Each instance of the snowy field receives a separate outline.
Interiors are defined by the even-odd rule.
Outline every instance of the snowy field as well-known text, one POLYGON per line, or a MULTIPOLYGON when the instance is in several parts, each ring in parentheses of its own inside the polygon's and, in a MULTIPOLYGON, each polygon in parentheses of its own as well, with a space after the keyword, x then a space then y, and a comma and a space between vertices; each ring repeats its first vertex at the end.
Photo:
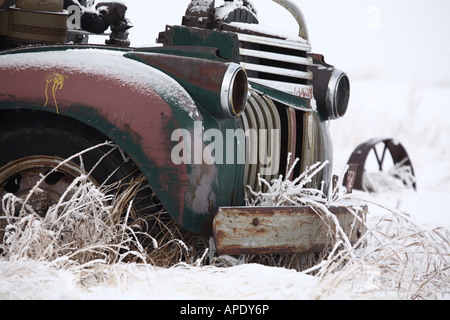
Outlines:
MULTIPOLYGON (((168 269, 157 268, 139 265, 127 265, 101 266, 93 275, 81 268, 57 269, 53 263, 26 260, 6 261, 2 259, 0 263, 0 299, 189 299, 262 300, 313 299, 409 299, 409 293, 385 291, 377 285, 377 270, 373 269, 373 274, 359 273, 348 273, 336 284, 329 284, 327 279, 320 281, 313 276, 287 269, 267 267, 254 264, 222 268, 206 266, 198 267, 183 265, 168 269)), ((371 90, 374 86, 383 87, 392 87, 381 81, 370 80, 354 82, 354 100, 348 119, 331 125, 335 136, 336 173, 341 171, 355 144, 376 134, 402 136, 402 141, 410 152, 418 178, 418 192, 407 190, 390 190, 370 195, 362 193, 357 195, 383 205, 390 209, 397 209, 408 214, 427 231, 437 227, 450 228, 450 210, 447 205, 450 194, 450 178, 449 157, 446 139, 438 138, 450 135, 450 124, 430 126, 428 121, 414 120, 414 116, 404 117, 400 108, 394 112, 391 106, 381 106, 376 108, 369 114, 359 114, 355 102, 364 100, 373 95, 371 90), (399 130, 411 125, 411 120, 415 125, 413 130, 399 130), (386 121, 386 115, 399 121, 386 121)), ((389 210, 382 209, 377 205, 370 205, 369 221, 375 221, 383 215, 390 215, 389 210)), ((450 115, 442 97, 442 105, 434 110, 436 119, 450 119, 450 115)), ((428 90, 440 92, 442 95, 450 93, 450 87, 444 88, 432 87, 428 90)), ((449 292, 440 298, 450 299, 449 292)))
MULTIPOLYGON (((105 266, 98 266, 95 270, 75 267, 63 269, 56 268, 56 262, 43 262, 19 259, 0 259, 0 299, 112 299, 265 300, 362 299, 450 299, 449 270, 427 280, 408 278, 411 274, 426 274, 433 271, 433 267, 449 268, 449 256, 448 231, 450 227, 450 148, 450 106, 448 100, 450 93, 450 76, 447 76, 450 57, 449 39, 445 29, 439 31, 441 37, 432 32, 431 26, 428 31, 433 35, 425 47, 435 50, 440 62, 432 58, 434 51, 425 50, 430 57, 425 62, 421 52, 408 51, 413 43, 398 48, 398 52, 411 52, 420 63, 413 66, 409 63, 414 57, 405 57, 404 61, 397 56, 394 64, 388 52, 397 52, 391 47, 397 39, 386 38, 377 45, 377 54, 366 55, 367 63, 355 52, 359 41, 365 53, 368 49, 360 35, 379 39, 389 34, 398 35, 391 18, 398 8, 391 7, 387 1, 378 1, 382 14, 380 25, 365 25, 366 20, 374 17, 366 10, 372 4, 367 1, 358 2, 361 12, 350 11, 359 25, 353 26, 364 30, 348 34, 342 43, 354 43, 349 47, 336 47, 336 41, 331 41, 329 48, 324 38, 337 30, 324 31, 318 20, 322 17, 317 12, 328 5, 335 9, 338 17, 344 8, 337 8, 328 1, 315 1, 311 4, 304 1, 296 1, 305 6, 304 13, 308 20, 314 51, 330 56, 327 61, 348 71, 352 84, 352 96, 348 113, 345 118, 329 123, 334 143, 335 173, 340 175, 353 149, 359 144, 375 137, 393 137, 408 149, 417 177, 418 192, 391 186, 372 194, 355 192, 355 196, 369 201, 369 224, 374 225, 384 216, 393 221, 392 225, 395 230, 385 230, 387 234, 396 233, 397 242, 387 242, 387 248, 380 249, 380 255, 388 253, 391 257, 385 265, 365 264, 361 258, 366 253, 359 251, 352 264, 321 277, 281 268, 267 267, 255 264, 240 264, 227 268, 204 266, 180 265, 169 269, 136 264, 105 266), (422 265, 421 261, 437 253, 444 256, 444 262, 431 259, 431 265, 422 265), (396 219, 400 214, 409 220, 404 230, 396 219), (416 242, 431 250, 413 252, 416 242), (354 59, 344 58, 347 48, 354 59), (400 246, 404 255, 395 253, 400 246), (428 69, 439 64, 442 68, 428 69), (373 31, 371 26, 380 27, 373 31)), ((174 0, 174 11, 169 16, 181 17, 189 1, 174 0)), ((438 7, 434 9, 438 17, 449 3, 433 0, 438 7)), ((415 46, 426 39, 411 36, 407 33, 406 38, 415 40, 415 46)), ((149 31, 156 36, 163 26, 157 25, 149 31)), ((136 1, 128 1, 131 13, 135 12, 136 1)), ((341 1, 348 7, 357 1, 341 1)), ((417 2, 398 1, 404 5, 417 2)), ((347 31, 351 31, 351 24, 346 23, 347 31)), ((170 23, 180 23, 175 17, 170 23)), ((143 20, 135 21, 136 28, 143 20)), ((135 45, 147 44, 144 40, 135 45)), ((253 1, 259 11, 258 1, 253 1)), ((337 21, 331 20, 330 25, 337 21)))

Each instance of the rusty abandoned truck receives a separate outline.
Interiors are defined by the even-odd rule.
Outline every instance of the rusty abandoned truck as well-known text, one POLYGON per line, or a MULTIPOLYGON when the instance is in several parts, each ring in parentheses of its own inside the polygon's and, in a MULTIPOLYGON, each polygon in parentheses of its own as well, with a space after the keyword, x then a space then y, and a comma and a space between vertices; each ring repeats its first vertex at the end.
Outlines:
MULTIPOLYGON (((224 254, 301 253, 321 250, 328 240, 321 220, 310 207, 256 208, 244 206, 247 186, 258 191, 258 176, 268 180, 286 174, 295 158, 301 159, 289 178, 295 178, 315 163, 330 162, 310 183, 310 187, 328 191, 332 186, 333 149, 327 122, 340 118, 346 113, 350 95, 350 82, 346 74, 326 62, 323 55, 312 53, 305 19, 297 4, 287 0, 273 0, 290 12, 299 24, 298 38, 294 38, 270 33, 259 27, 256 11, 248 1, 227 1, 217 8, 214 0, 191 0, 180 25, 167 26, 158 36, 158 47, 134 48, 129 45, 127 21, 112 32, 105 45, 88 44, 89 31, 68 29, 69 13, 62 0, 0 0, 0 198, 9 192, 24 198, 42 176, 71 155, 106 141, 113 141, 121 149, 110 154, 100 148, 84 161, 84 167, 93 166, 100 157, 105 159, 92 174, 92 180, 103 181, 105 177, 117 182, 136 170, 143 174, 156 196, 152 201, 160 202, 179 226, 192 232, 214 238, 218 252, 224 254), (131 159, 122 166, 124 157, 131 159)), ((36 212, 44 216, 48 207, 54 204, 81 170, 75 159, 61 167, 44 182, 40 196, 28 202, 36 212)), ((360 146, 349 162, 360 165, 349 183, 362 190, 363 167, 368 152, 378 144, 384 144, 383 154, 378 159, 381 171, 386 151, 391 153, 395 163, 411 164, 400 144, 384 139, 374 140, 360 146)), ((335 214, 353 242, 361 235, 362 224, 354 225, 354 216, 345 208, 329 208, 335 214)), ((98 4, 96 8, 110 10, 124 7, 112 1, 98 4)))

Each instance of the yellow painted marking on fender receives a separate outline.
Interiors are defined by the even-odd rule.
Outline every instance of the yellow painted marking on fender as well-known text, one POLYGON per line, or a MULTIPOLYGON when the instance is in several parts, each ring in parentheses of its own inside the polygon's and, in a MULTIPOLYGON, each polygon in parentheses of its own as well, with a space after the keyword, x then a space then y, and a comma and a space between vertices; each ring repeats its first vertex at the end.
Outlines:
POLYGON ((61 90, 63 88, 65 79, 67 78, 67 76, 57 73, 53 73, 47 74, 45 79, 46 81, 46 86, 45 90, 46 100, 44 107, 48 106, 49 98, 48 91, 50 84, 53 84, 52 89, 52 93, 57 113, 59 114, 59 109, 56 97, 56 94, 57 90, 61 90))

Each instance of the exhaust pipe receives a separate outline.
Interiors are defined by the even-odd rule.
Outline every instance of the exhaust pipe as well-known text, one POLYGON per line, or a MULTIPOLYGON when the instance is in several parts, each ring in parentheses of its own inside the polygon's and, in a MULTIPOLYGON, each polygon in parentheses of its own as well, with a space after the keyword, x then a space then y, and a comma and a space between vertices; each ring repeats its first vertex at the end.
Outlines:
POLYGON ((299 26, 299 36, 308 41, 309 41, 309 35, 305 19, 301 9, 298 7, 299 6, 290 0, 272 0, 276 3, 287 9, 296 20, 299 26))

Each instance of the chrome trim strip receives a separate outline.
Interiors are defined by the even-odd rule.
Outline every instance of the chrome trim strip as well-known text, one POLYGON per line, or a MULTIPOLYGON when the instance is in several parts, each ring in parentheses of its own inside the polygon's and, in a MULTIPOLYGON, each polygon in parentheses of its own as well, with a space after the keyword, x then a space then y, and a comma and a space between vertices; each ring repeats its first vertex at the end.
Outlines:
POLYGON ((265 59, 285 62, 297 64, 301 65, 312 66, 313 62, 312 58, 305 58, 296 56, 281 54, 262 51, 254 50, 249 49, 239 48, 239 52, 241 56, 255 57, 265 59))
POLYGON ((279 68, 277 67, 265 66, 254 64, 243 62, 241 62, 241 66, 245 69, 247 70, 260 72, 285 76, 296 78, 299 78, 308 80, 312 80, 312 73, 310 72, 306 72, 294 70, 279 68))
POLYGON ((259 44, 285 48, 304 51, 309 52, 311 51, 311 46, 308 42, 301 38, 298 38, 298 41, 292 40, 287 40, 281 39, 271 38, 260 36, 249 35, 245 34, 237 33, 239 41, 259 44))
POLYGON ((313 99, 313 86, 309 85, 305 85, 292 83, 283 82, 254 78, 249 78, 249 82, 251 82, 265 86, 286 93, 302 98, 309 99, 313 99))

